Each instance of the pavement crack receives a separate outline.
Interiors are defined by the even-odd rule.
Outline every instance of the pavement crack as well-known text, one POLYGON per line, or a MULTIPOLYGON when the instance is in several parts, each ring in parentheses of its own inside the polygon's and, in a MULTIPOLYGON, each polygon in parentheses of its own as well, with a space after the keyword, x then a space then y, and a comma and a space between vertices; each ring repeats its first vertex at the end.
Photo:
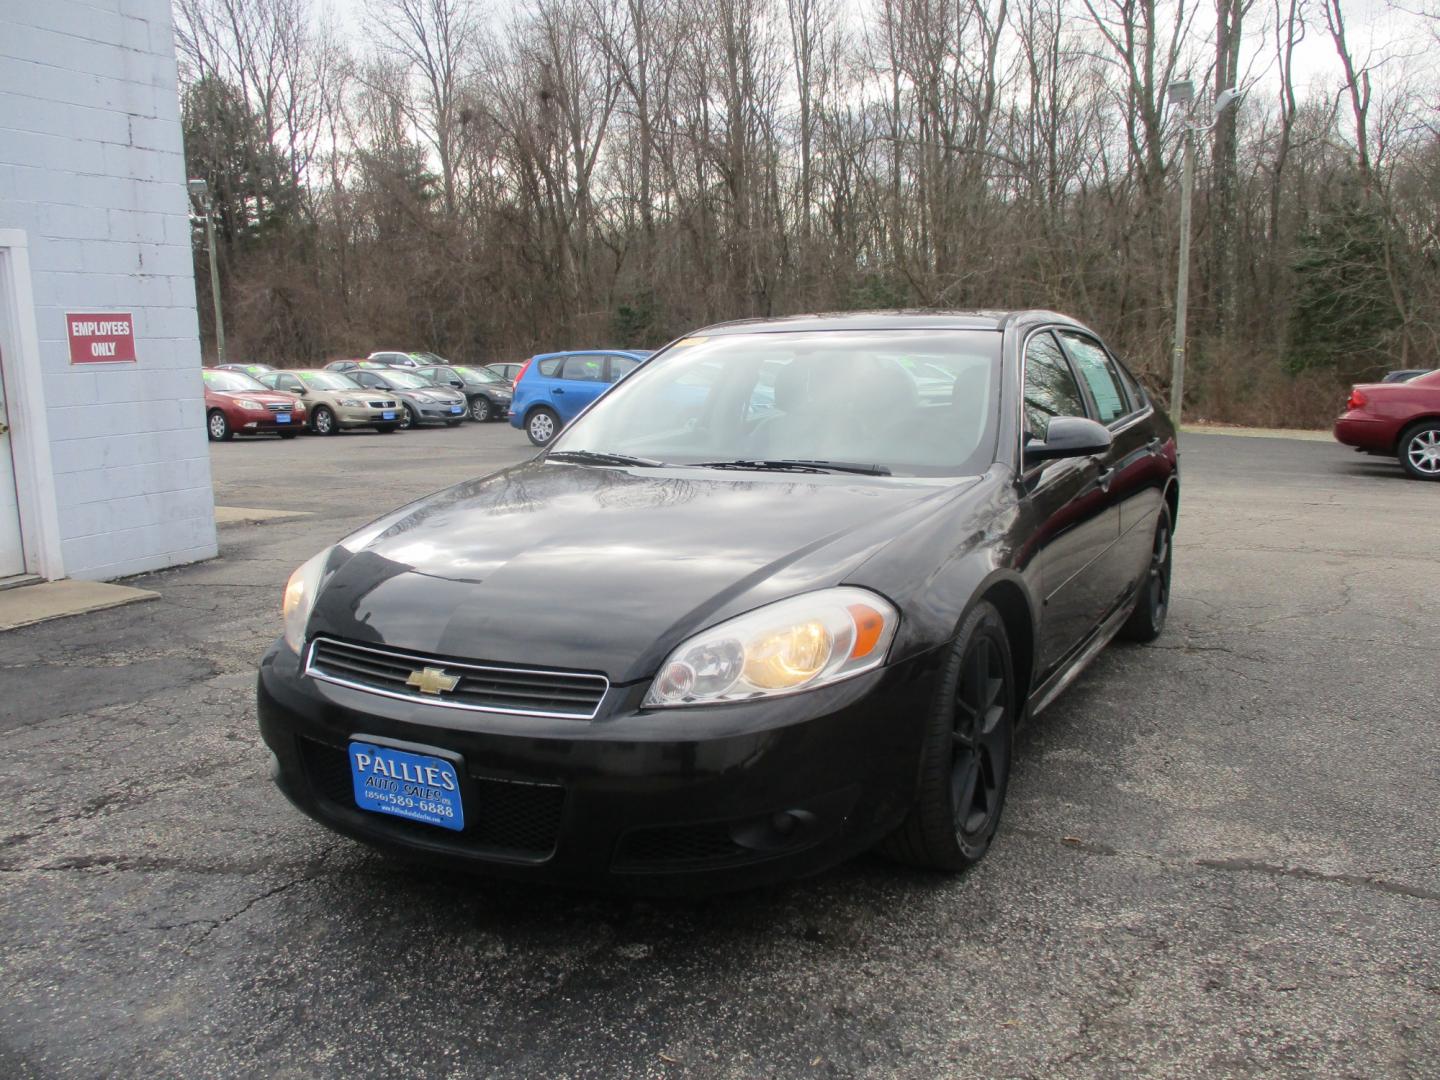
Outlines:
MULTIPOLYGON (((1440 901, 1440 891, 1365 874, 1328 872, 1306 867, 1269 863, 1262 860, 1240 857, 1225 858, 1177 856, 1158 853, 1120 849, 1102 842, 1089 840, 1076 836, 1066 836, 1059 839, 1063 846, 1093 856, 1135 859, 1154 862, 1176 870, 1194 867, 1223 872, 1250 873, 1338 885, 1428 901, 1440 901)), ((1053 842, 1055 837, 1051 834, 1029 829, 1018 828, 1006 831, 1029 838, 1053 842)))

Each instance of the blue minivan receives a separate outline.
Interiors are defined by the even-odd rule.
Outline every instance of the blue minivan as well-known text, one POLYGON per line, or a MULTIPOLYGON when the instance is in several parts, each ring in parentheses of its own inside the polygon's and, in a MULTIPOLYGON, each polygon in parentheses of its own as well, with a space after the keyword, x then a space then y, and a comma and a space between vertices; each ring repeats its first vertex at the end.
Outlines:
POLYGON ((650 353, 636 350, 587 350, 540 354, 531 358, 516 377, 510 417, 511 425, 525 430, 532 444, 545 446, 560 429, 613 384, 636 367, 650 353))

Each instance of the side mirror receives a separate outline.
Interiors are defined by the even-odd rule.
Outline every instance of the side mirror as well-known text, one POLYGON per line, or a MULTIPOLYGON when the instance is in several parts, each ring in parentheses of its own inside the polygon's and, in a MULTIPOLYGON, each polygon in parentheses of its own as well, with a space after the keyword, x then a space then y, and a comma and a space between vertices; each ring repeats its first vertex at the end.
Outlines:
POLYGON ((1092 419, 1076 417, 1055 417, 1049 421, 1046 440, 1042 441, 1027 441, 1024 450, 1025 462, 1027 466, 1049 460, 1089 456, 1107 451, 1112 444, 1112 436, 1107 428, 1092 419))

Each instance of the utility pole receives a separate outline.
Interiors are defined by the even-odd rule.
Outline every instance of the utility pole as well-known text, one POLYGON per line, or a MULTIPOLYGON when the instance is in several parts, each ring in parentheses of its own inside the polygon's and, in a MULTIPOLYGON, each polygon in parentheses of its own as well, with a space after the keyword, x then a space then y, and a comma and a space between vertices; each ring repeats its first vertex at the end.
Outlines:
POLYGON ((207 182, 203 179, 190 179, 187 185, 190 194, 195 197, 203 212, 205 218, 210 277, 215 323, 217 355, 217 364, 226 363, 224 328, 214 231, 212 205, 207 182))
POLYGON ((1175 309, 1175 322, 1172 353, 1171 418, 1178 428, 1182 418, 1187 328, 1188 290, 1190 268, 1191 214, 1194 180, 1194 142, 1196 131, 1209 131, 1225 110, 1238 101, 1239 92, 1233 88, 1220 92, 1215 103, 1214 116, 1209 124, 1198 126, 1193 123, 1194 86, 1190 80, 1172 82, 1166 91, 1169 104, 1183 106, 1185 115, 1182 122, 1183 158, 1180 197, 1179 247, 1175 309))

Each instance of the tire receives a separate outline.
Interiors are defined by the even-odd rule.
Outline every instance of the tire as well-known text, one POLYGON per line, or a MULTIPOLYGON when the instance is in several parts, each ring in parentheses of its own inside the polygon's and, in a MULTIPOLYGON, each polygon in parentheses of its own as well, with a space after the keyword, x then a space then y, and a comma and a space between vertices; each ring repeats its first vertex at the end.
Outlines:
POLYGON ((554 436, 560 429, 560 421, 558 415, 551 408, 541 406, 533 410, 526 418, 525 430, 532 444, 543 447, 553 440, 554 436))
POLYGON ((232 439, 234 434, 223 412, 218 409, 213 409, 207 415, 207 433, 210 441, 228 441, 232 439))
POLYGON ((419 426, 419 419, 412 407, 407 404, 402 404, 403 412, 398 426, 400 430, 410 430, 411 428, 419 426))
POLYGON ((394 424, 382 424, 380 425, 376 425, 374 429, 377 433, 386 435, 395 433, 398 425, 394 424))
POLYGON ((1018 707, 1013 661, 1005 625, 994 606, 983 600, 968 614, 951 644, 942 669, 925 736, 917 797, 905 822, 880 845, 883 852, 899 861, 924 868, 953 872, 966 869, 983 859, 998 828, 1010 775, 1013 729, 1018 707))
POLYGON ((1440 481, 1440 419, 1431 418, 1417 422, 1409 427, 1401 434, 1397 447, 1397 458, 1407 473, 1415 479, 1434 481, 1440 481))
POLYGON ((299 431, 294 430, 290 431, 279 431, 277 433, 281 439, 288 440, 296 438, 300 433, 299 431))
POLYGON ((1118 636, 1131 642, 1148 643, 1157 639, 1163 631, 1169 607, 1173 558, 1173 529, 1168 505, 1162 505, 1152 544, 1151 557, 1135 608, 1120 630, 1118 636))
POLYGON ((311 427, 318 435, 335 435, 339 433, 339 425, 332 411, 327 407, 322 405, 317 407, 314 411, 311 418, 311 427))
POLYGON ((478 395, 470 401, 469 414, 471 420, 481 423, 488 422, 492 417, 493 409, 490 400, 482 395, 478 395))

